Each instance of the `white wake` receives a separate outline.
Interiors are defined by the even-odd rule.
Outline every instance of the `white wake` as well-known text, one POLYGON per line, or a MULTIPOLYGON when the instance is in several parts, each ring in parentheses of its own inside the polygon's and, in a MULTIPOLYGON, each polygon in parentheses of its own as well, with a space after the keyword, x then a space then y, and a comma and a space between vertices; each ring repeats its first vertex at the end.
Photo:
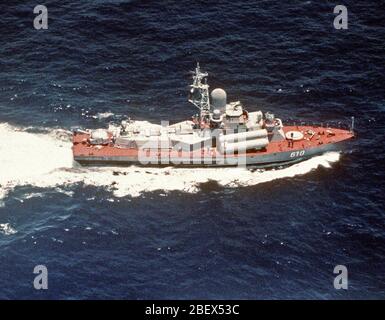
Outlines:
POLYGON ((212 180, 225 187, 235 188, 241 186, 249 186, 271 181, 277 179, 287 178, 305 174, 321 166, 330 168, 330 164, 339 160, 340 154, 335 152, 315 157, 282 169, 260 171, 251 171, 244 168, 204 168, 200 169, 176 168, 145 168, 139 167, 117 168, 85 168, 73 166, 71 148, 70 133, 62 130, 51 130, 47 133, 31 133, 3 122, 0 126, 0 203, 15 187, 29 185, 44 188, 56 188, 60 192, 66 192, 66 187, 82 182, 87 185, 102 187, 113 192, 116 197, 129 196, 136 197, 145 192, 160 190, 166 192, 176 190, 192 193, 198 192, 201 184, 212 180))

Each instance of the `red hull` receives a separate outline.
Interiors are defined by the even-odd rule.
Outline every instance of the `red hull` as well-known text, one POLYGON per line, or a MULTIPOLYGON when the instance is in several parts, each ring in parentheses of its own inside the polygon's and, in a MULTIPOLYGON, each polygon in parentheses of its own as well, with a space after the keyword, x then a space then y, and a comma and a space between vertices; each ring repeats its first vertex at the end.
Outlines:
MULTIPOLYGON (((251 150, 241 154, 237 154, 223 155, 213 147, 209 150, 201 148, 196 151, 188 152, 184 151, 158 150, 155 155, 156 160, 153 164, 166 164, 173 165, 172 161, 169 163, 163 159, 171 159, 175 158, 184 159, 189 159, 188 163, 183 162, 179 164, 195 164, 205 166, 206 164, 202 159, 211 159, 224 158, 227 160, 234 160, 242 158, 247 158, 247 164, 269 163, 289 161, 313 156, 325 151, 334 150, 339 150, 341 143, 354 137, 354 133, 348 130, 330 128, 306 126, 285 126, 283 129, 285 134, 290 131, 299 131, 304 134, 304 138, 299 141, 292 141, 287 140, 270 142, 267 147, 261 150, 251 150)), ((73 137, 73 152, 74 160, 84 164, 89 163, 100 163, 107 164, 111 163, 134 164, 149 164, 140 162, 138 158, 140 154, 143 150, 128 148, 120 148, 111 143, 107 145, 99 146, 91 145, 89 142, 90 135, 86 133, 75 133, 73 137)), ((215 161, 208 165, 221 165, 215 161)), ((228 165, 229 161, 225 161, 222 165, 228 165)))

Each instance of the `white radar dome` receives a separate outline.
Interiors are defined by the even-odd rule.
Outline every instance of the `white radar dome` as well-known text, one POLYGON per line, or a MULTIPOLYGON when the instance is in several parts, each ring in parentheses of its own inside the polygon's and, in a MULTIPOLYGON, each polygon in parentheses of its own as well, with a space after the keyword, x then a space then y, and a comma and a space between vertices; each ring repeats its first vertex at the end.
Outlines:
POLYGON ((224 110, 226 106, 227 102, 227 96, 226 92, 223 89, 219 88, 215 88, 211 93, 211 102, 215 109, 219 109, 224 110))

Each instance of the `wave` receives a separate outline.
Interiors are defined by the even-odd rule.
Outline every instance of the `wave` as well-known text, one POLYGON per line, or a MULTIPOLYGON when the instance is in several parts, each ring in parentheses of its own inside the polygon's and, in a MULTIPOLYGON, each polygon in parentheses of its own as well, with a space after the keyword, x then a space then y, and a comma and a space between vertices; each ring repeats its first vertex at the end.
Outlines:
POLYGON ((33 133, 24 128, 18 128, 3 122, 0 126, 0 202, 16 187, 29 185, 42 188, 54 188, 59 192, 70 194, 66 188, 78 183, 93 186, 102 187, 112 192, 117 197, 129 196, 136 197, 144 193, 159 190, 166 192, 178 190, 189 193, 199 192, 201 184, 211 181, 215 181, 223 187, 235 188, 243 186, 251 186, 279 179, 292 177, 305 174, 319 167, 329 168, 333 162, 337 162, 341 155, 334 151, 284 168, 272 170, 259 170, 253 171, 246 168, 204 168, 196 169, 166 167, 168 168, 146 168, 133 166, 125 168, 103 167, 90 168, 80 167, 73 164, 71 146, 70 132, 58 129, 51 129, 43 133, 33 133))
POLYGON ((101 112, 97 113, 98 114, 92 116, 92 118, 100 120, 102 120, 113 117, 114 115, 115 117, 115 114, 111 112, 101 112))
POLYGON ((18 232, 17 231, 17 230, 12 227, 9 223, 4 223, 6 224, 0 224, 0 234, 8 235, 12 235, 18 232))

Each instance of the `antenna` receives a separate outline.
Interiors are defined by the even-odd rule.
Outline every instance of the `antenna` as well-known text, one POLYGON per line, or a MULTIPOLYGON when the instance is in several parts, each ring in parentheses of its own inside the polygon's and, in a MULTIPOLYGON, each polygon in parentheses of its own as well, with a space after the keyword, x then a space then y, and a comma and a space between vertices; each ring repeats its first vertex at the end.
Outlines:
POLYGON ((200 116, 201 120, 210 115, 210 111, 209 90, 209 86, 207 83, 208 72, 202 72, 200 68, 199 62, 197 62, 197 65, 193 74, 193 84, 191 85, 190 96, 188 101, 197 107, 200 111, 200 116))
POLYGON ((351 123, 350 132, 354 133, 355 118, 353 115, 351 118, 351 123))

